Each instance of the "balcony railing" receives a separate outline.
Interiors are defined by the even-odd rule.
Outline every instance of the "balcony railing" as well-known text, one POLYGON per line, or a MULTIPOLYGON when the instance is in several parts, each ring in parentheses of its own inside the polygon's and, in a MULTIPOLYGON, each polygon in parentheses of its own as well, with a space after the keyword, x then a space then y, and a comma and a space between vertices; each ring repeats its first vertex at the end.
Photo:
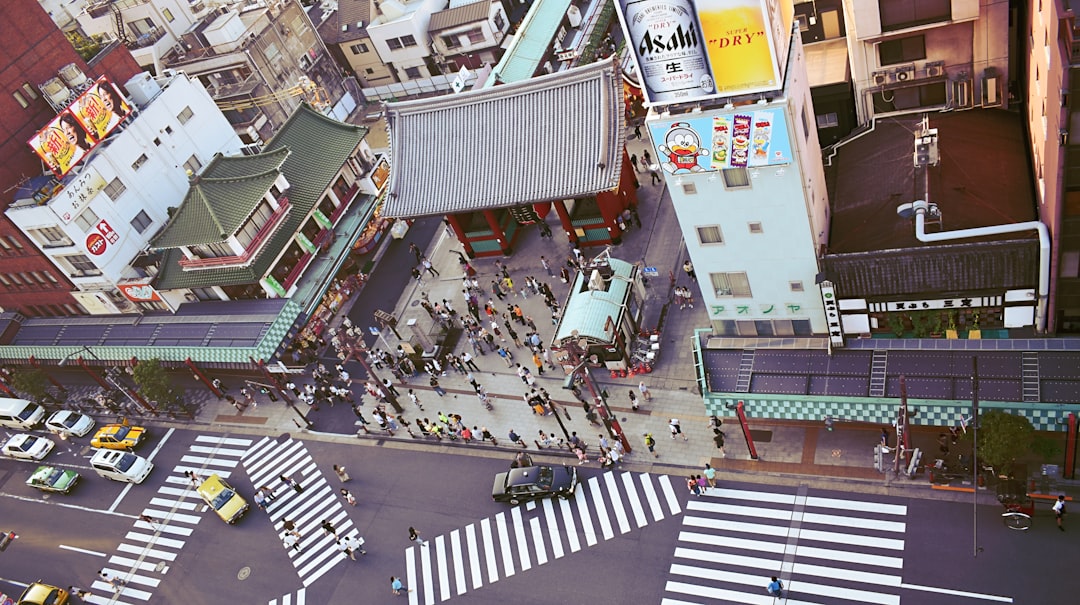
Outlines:
POLYGON ((266 242, 273 233, 284 220, 290 206, 288 199, 284 196, 279 199, 280 207, 270 218, 264 226, 258 232, 243 254, 219 257, 192 259, 182 259, 178 262, 183 269, 205 269, 246 264, 259 253, 266 242))

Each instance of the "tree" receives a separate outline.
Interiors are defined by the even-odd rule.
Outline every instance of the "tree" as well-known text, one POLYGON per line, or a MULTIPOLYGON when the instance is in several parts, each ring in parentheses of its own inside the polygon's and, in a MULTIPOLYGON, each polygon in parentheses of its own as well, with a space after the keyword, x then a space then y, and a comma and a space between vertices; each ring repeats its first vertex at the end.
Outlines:
POLYGON ((36 402, 44 400, 48 394, 47 387, 47 377, 43 371, 35 368, 16 370, 13 374, 12 381, 12 387, 17 390, 29 396, 29 398, 36 402))
POLYGON ((161 403, 171 403, 175 397, 171 382, 171 378, 161 364, 158 358, 140 361, 134 368, 132 378, 138 386, 143 397, 149 401, 161 403))
POLYGON ((997 410, 992 410, 982 414, 979 420, 978 431, 978 455, 981 460, 995 468, 1004 469, 1033 450, 1035 433, 1034 428, 1027 418, 997 410))

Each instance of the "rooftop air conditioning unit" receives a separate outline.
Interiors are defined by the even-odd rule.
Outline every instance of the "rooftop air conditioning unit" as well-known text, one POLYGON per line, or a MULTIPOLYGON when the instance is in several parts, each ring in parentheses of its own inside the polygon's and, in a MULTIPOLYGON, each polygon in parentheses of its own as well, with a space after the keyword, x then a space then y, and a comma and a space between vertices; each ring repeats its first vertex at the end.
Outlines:
POLYGON ((80 89, 87 83, 88 79, 76 63, 69 63, 61 68, 58 73, 61 79, 65 82, 68 87, 75 89, 80 89))
POLYGON ((943 76, 945 74, 944 63, 943 61, 935 61, 925 63, 925 74, 927 78, 935 78, 943 76))
POLYGON ((906 65, 895 69, 893 73, 893 81, 901 83, 914 80, 915 74, 915 65, 906 65))
POLYGON ((43 83, 40 88, 54 107, 64 107, 70 99, 72 95, 71 91, 59 77, 54 77, 43 83))
POLYGON ((880 86, 886 83, 889 79, 889 72, 883 70, 873 72, 872 77, 874 85, 880 86))

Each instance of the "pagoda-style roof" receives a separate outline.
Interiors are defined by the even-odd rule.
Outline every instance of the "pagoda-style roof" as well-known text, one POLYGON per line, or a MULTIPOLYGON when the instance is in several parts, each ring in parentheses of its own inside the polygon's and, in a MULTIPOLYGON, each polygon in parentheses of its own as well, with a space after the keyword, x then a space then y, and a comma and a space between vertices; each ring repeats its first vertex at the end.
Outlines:
POLYGON ((617 63, 610 60, 510 84, 460 94, 386 104, 392 164, 389 192, 383 211, 384 216, 406 218, 457 213, 591 195, 618 187, 625 134, 622 81, 617 63))
POLYGON ((175 248, 222 242, 237 232, 259 204, 281 172, 281 167, 290 153, 287 147, 270 152, 248 156, 224 156, 218 153, 201 174, 193 178, 185 199, 166 224, 150 241, 150 247, 157 249, 175 248))
POLYGON ((178 248, 167 252, 155 284, 161 290, 215 286, 227 286, 256 283, 269 269, 298 230, 303 221, 332 183, 334 177, 366 135, 367 128, 343 123, 323 115, 305 102, 301 104, 274 136, 260 156, 287 152, 286 157, 280 168, 290 185, 288 194, 291 210, 260 253, 249 266, 183 271, 179 265, 182 254, 178 248))

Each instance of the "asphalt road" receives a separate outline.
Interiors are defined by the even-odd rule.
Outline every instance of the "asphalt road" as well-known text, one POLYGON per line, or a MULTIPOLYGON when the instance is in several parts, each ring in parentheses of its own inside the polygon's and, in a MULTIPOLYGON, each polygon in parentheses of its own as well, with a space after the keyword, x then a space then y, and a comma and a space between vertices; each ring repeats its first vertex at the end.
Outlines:
MULTIPOLYGON (((770 574, 779 573, 791 591, 789 603, 853 603, 1060 603, 1071 602, 1067 579, 1078 558, 1069 532, 1058 532, 1045 506, 1030 532, 1005 530, 996 507, 978 507, 980 553, 972 558, 972 506, 933 501, 724 483, 703 498, 689 495, 681 477, 583 467, 577 498, 518 507, 494 503, 489 495, 494 474, 508 467, 507 454, 482 449, 440 454, 405 450, 402 443, 366 441, 344 444, 294 440, 292 435, 258 436, 177 431, 156 434, 143 450, 158 465, 145 484, 128 489, 87 473, 72 495, 46 497, 23 485, 32 464, 0 460, 0 530, 14 529, 21 537, 0 556, 0 592, 20 593, 22 584, 39 578, 64 586, 75 583, 95 590, 91 603, 442 603, 626 603, 773 603, 763 588, 770 574), (273 486, 278 496, 266 513, 254 507, 235 527, 224 524, 192 493, 182 471, 190 469, 205 477, 213 470, 225 476, 250 501, 256 486, 273 486), (326 518, 340 536, 363 535, 368 553, 355 563, 343 557, 319 526, 326 518), (297 522, 303 552, 289 554, 279 538, 283 519, 297 522), (115 599, 95 575, 101 567, 128 578, 128 585, 115 599), (398 598, 389 593, 389 576, 401 576, 414 591, 398 598), (415 526, 430 545, 421 548, 407 540, 408 526, 415 526), (299 494, 276 479, 284 473, 298 480, 304 489, 299 494), (352 480, 342 484, 332 470, 334 464, 346 466, 352 480), (347 487, 359 501, 353 508, 337 492, 347 487), (161 522, 151 525, 136 519, 146 513, 161 522)), ((76 448, 46 461, 80 467, 87 453, 76 448)))

